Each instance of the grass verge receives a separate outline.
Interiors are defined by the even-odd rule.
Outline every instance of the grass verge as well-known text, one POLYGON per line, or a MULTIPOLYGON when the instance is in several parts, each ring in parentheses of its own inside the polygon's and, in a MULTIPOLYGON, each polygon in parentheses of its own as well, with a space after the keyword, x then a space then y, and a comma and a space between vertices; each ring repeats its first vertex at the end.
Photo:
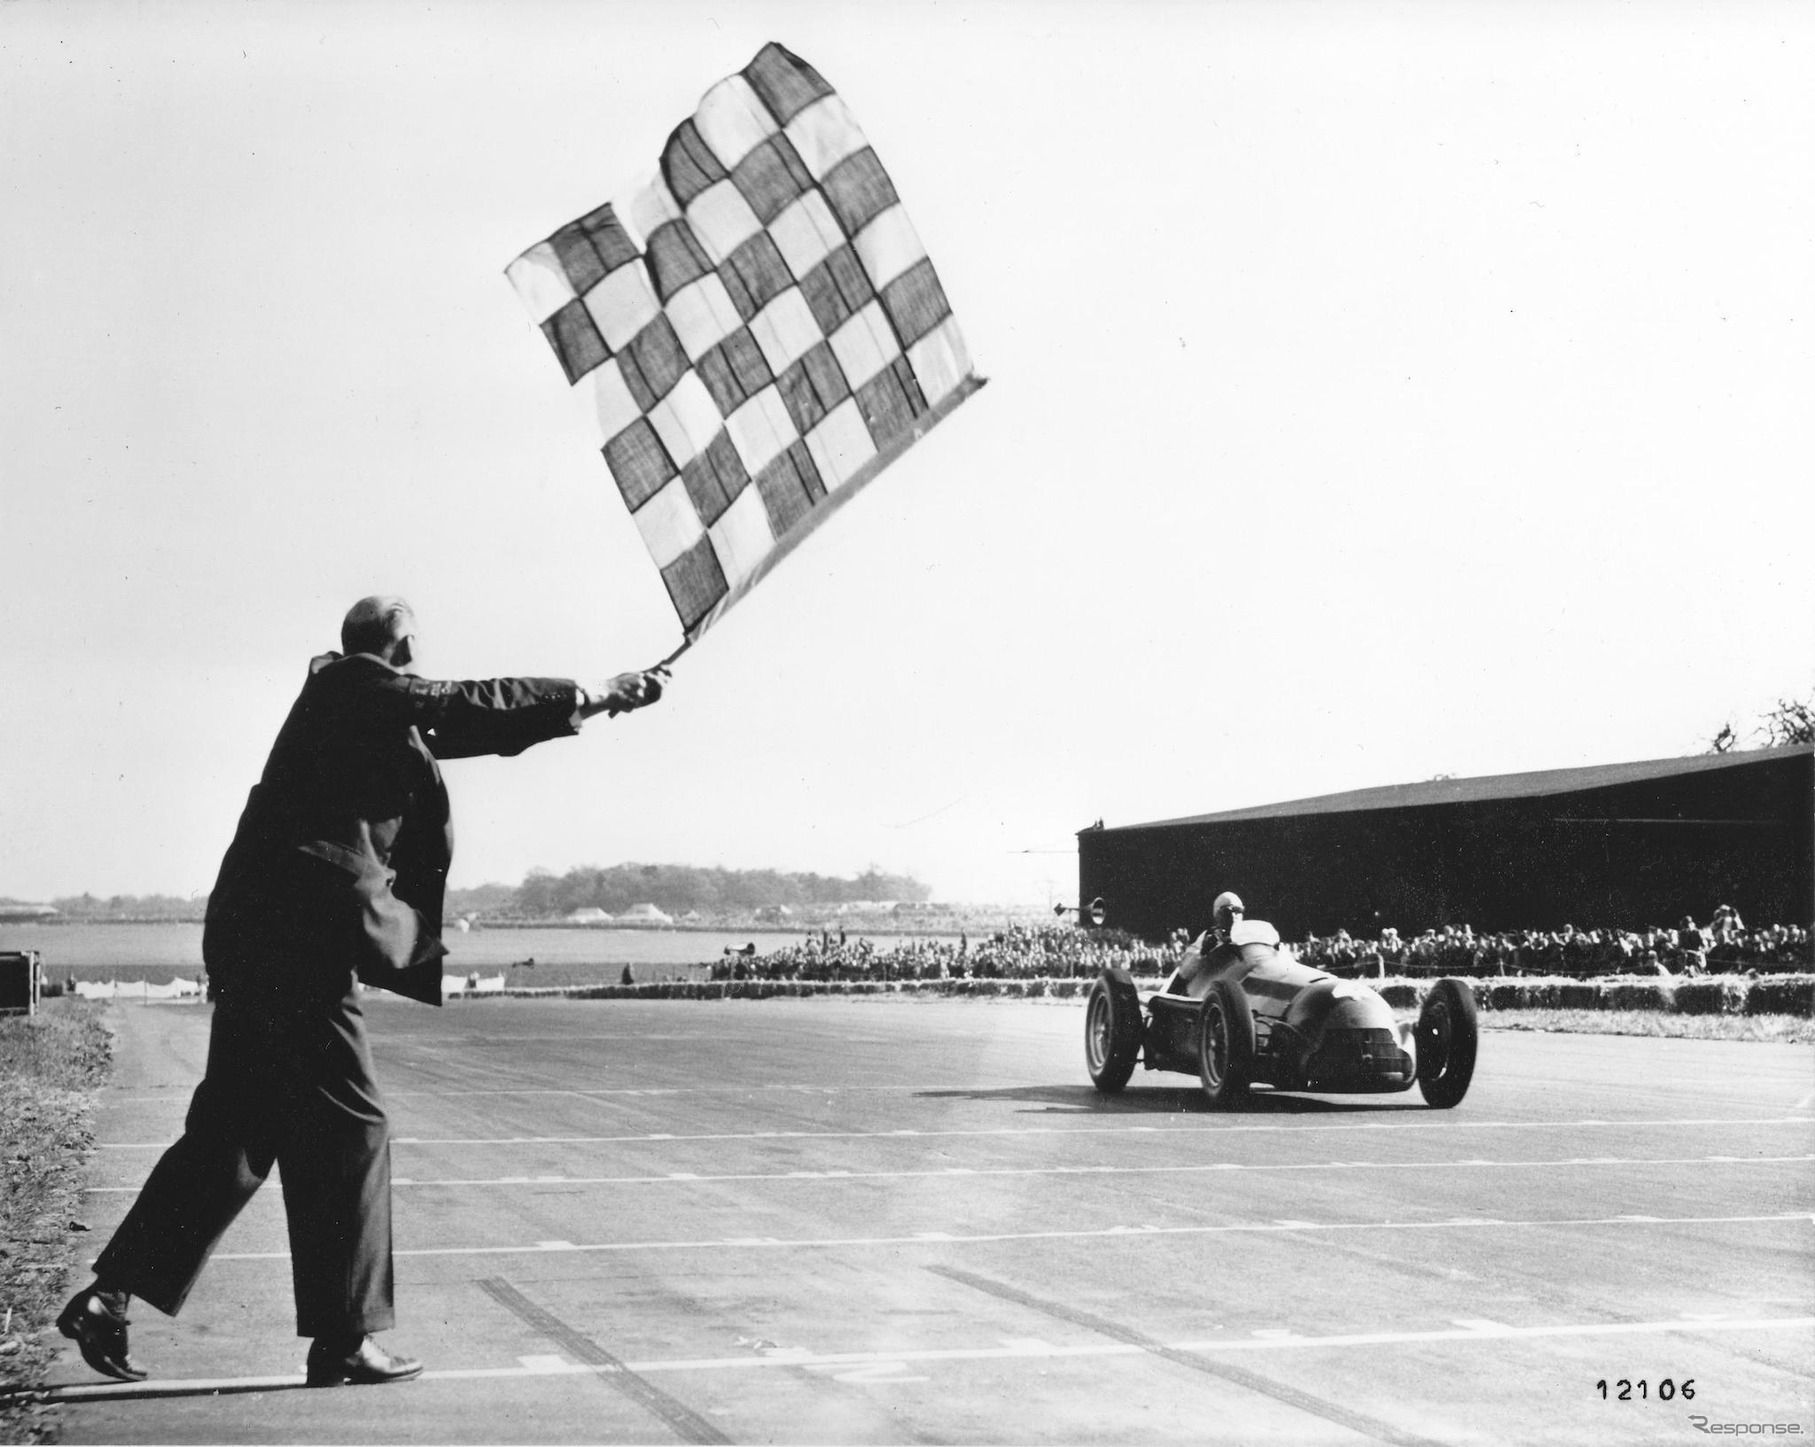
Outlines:
POLYGON ((1787 1015, 1687 1015, 1660 1011, 1543 1008, 1502 1011, 1482 1011, 1478 1017, 1483 1030, 1631 1035, 1704 1040, 1728 1040, 1804 1044, 1815 1043, 1815 1020, 1787 1015))
POLYGON ((45 1001, 37 1015, 0 1017, 0 1442, 29 1443, 55 1439, 55 1408, 34 1400, 28 1390, 41 1382, 56 1345, 45 1334, 60 1307, 76 1242, 87 1228, 78 1221, 85 1157, 93 1142, 93 1095, 111 1068, 111 1038, 102 1022, 103 1007, 72 998, 45 1001))

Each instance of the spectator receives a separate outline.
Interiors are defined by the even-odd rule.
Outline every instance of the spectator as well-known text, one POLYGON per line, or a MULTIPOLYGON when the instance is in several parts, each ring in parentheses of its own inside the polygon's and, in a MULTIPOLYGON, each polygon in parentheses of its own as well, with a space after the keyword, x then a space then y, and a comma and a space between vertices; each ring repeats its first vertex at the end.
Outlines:
POLYGON ((1697 975, 1704 973, 1706 962, 1707 939, 1696 925, 1692 916, 1684 915, 1678 927, 1678 940, 1686 973, 1697 975))

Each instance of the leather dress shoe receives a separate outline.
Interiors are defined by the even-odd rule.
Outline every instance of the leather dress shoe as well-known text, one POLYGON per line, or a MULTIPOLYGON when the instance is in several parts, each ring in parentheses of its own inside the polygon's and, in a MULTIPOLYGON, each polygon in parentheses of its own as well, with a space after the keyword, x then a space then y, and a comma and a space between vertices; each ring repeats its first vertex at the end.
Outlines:
POLYGON ((133 1361, 128 1350, 128 1318, 124 1315, 128 1293, 90 1287, 71 1298, 55 1323, 62 1335, 76 1342, 83 1358, 95 1371, 122 1381, 133 1382, 145 1380, 149 1373, 133 1361))
POLYGON ((342 1348, 328 1338, 316 1338, 308 1353, 306 1386, 311 1387, 382 1384, 412 1379, 421 1373, 423 1365, 419 1360, 392 1354, 367 1335, 350 1348, 342 1348))

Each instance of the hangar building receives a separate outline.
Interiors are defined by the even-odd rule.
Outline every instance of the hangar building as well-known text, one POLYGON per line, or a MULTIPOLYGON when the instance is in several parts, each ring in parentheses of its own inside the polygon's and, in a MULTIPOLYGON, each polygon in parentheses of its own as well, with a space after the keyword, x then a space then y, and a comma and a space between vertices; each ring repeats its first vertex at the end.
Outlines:
POLYGON ((1381 787, 1139 825, 1088 828, 1077 833, 1080 901, 1103 900, 1104 923, 1155 939, 1180 926, 1195 933, 1209 923, 1211 900, 1223 888, 1241 894, 1252 916, 1271 920, 1288 939, 1340 928, 1371 936, 1387 925, 1409 933, 1453 923, 1490 931, 1525 928, 1673 925, 1686 913, 1704 925, 1717 904, 1730 903, 1751 924, 1815 922, 1815 745, 1794 745, 1761 750, 1381 787))

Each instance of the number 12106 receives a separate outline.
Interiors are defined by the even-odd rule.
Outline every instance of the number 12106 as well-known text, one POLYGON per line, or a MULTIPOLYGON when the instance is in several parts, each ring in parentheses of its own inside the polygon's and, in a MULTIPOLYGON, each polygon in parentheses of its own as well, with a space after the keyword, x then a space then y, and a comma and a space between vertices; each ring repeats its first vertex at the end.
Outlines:
MULTIPOLYGON (((1644 1379, 1619 1379, 1610 1384, 1607 1379, 1598 1380, 1595 1386, 1605 1400, 1629 1401, 1636 1399, 1645 1399, 1652 1395, 1650 1384, 1644 1379)), ((1655 1385, 1655 1398, 1661 1401, 1669 1401, 1680 1395, 1684 1400, 1692 1400, 1695 1395, 1693 1379, 1685 1379, 1680 1385, 1666 1377, 1655 1385)))

